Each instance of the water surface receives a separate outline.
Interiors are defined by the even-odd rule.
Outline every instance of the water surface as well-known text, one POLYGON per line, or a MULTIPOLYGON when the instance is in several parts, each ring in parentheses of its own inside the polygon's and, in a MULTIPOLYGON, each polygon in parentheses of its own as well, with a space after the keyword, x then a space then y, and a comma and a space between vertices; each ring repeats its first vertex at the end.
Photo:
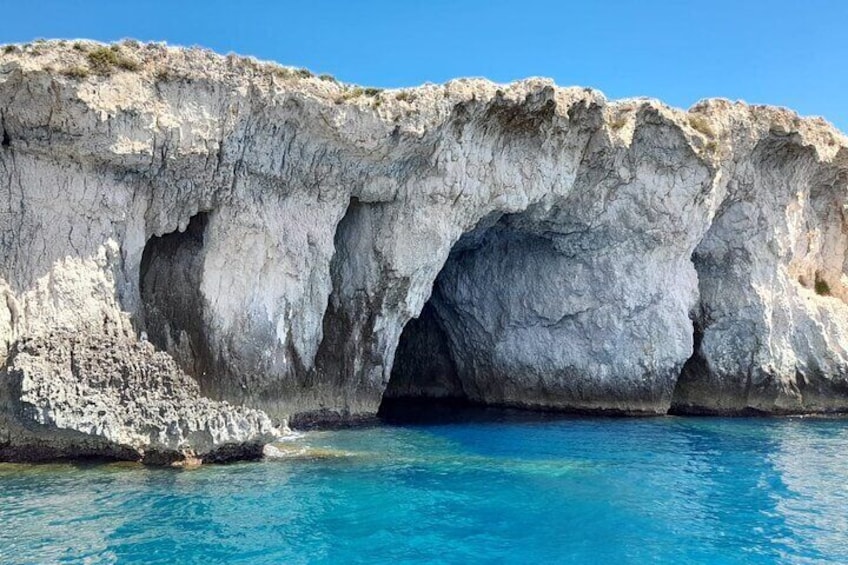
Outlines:
POLYGON ((678 562, 701 563, 783 563, 848 562, 848 421, 799 419, 557 419, 485 421, 366 428, 329 432, 311 432, 283 446, 288 458, 184 471, 146 469, 130 465, 0 465, 0 561, 11 563, 81 562, 162 563, 401 563, 678 562))

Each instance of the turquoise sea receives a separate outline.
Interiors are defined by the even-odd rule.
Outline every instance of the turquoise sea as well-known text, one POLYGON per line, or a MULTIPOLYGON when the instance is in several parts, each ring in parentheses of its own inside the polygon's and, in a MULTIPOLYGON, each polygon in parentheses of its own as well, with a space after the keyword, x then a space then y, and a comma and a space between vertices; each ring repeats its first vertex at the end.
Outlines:
POLYGON ((668 417, 653 419, 476 418, 448 423, 370 427, 328 432, 307 432, 280 446, 285 458, 184 471, 149 469, 132 465, 0 465, 0 560, 4 563, 459 563, 848 563, 848 420, 795 419, 713 419, 668 417))

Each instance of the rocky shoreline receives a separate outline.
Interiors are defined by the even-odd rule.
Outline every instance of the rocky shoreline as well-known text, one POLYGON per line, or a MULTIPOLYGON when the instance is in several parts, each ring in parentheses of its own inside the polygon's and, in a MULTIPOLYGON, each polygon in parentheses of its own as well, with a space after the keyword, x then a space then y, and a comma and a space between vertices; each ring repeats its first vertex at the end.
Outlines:
POLYGON ((49 41, 0 48, 0 304, 0 461, 99 456, 161 464, 254 458, 288 425, 341 425, 374 419, 383 401, 445 399, 473 404, 597 414, 828 414, 848 411, 848 219, 848 138, 821 119, 801 118, 786 109, 707 99, 685 112, 648 99, 609 101, 592 89, 559 87, 542 78, 501 85, 477 78, 396 90, 363 88, 254 59, 154 44, 49 41))
POLYGON ((177 465, 262 458, 264 446, 280 437, 281 433, 261 411, 239 407, 201 397, 197 383, 185 374, 166 353, 156 352, 150 342, 138 342, 130 336, 113 334, 107 338, 53 332, 43 338, 18 340, 6 361, 0 398, 0 424, 7 437, 0 439, 0 460, 14 462, 88 458, 135 461, 151 465, 177 465))

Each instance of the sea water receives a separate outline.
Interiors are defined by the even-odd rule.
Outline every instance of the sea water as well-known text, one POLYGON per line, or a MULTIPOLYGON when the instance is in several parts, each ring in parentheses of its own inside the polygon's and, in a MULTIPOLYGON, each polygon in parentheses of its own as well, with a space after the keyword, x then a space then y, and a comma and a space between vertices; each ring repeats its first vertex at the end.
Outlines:
POLYGON ((477 420, 438 424, 381 426, 329 432, 309 432, 279 445, 282 458, 186 471, 151 469, 133 465, 0 465, 0 561, 7 563, 89 562, 94 563, 638 563, 848 563, 848 421, 808 419, 711 419, 670 417, 653 419, 599 419, 477 420))

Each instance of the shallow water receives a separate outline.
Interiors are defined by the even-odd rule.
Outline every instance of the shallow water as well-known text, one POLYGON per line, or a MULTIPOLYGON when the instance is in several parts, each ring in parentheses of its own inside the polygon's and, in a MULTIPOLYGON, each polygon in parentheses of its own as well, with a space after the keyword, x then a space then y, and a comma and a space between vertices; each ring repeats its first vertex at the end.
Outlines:
POLYGON ((439 425, 389 426, 307 434, 282 446, 287 458, 186 471, 154 470, 134 466, 0 465, 0 561, 12 563, 77 562, 213 563, 476 562, 520 563, 541 562, 848 563, 848 420, 659 418, 465 422, 439 425))

